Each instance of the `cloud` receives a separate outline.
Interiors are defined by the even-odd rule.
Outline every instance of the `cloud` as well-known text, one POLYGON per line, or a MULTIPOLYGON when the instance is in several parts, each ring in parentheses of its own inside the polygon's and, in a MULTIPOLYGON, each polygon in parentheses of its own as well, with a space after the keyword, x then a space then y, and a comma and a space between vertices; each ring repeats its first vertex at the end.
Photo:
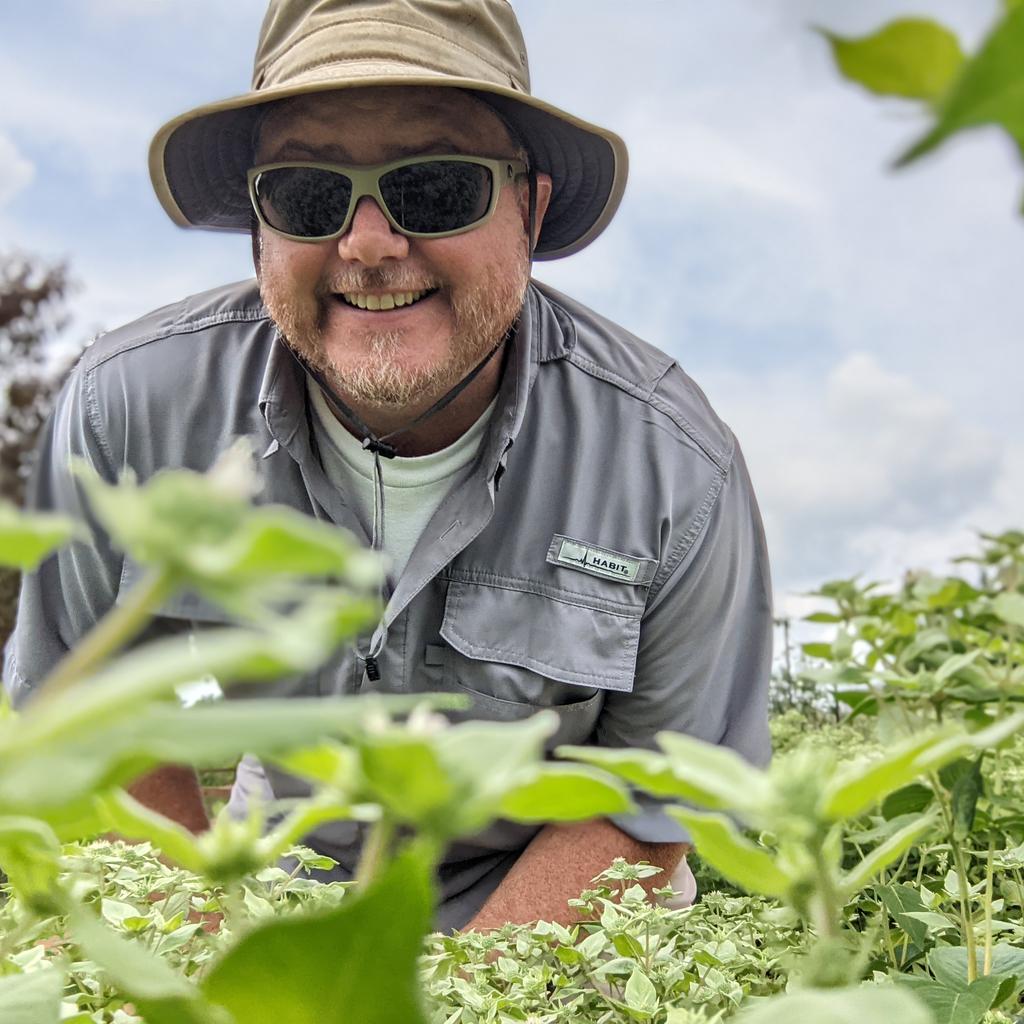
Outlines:
POLYGON ((31 183, 35 175, 35 165, 22 155, 11 139, 0 131, 0 208, 4 207, 14 196, 31 183))
POLYGON ((735 374, 714 375, 708 381, 712 401, 734 428, 745 451, 765 519, 778 593, 812 588, 825 578, 859 573, 890 575, 916 557, 932 563, 940 550, 948 556, 970 546, 971 528, 1005 529, 1024 470, 1024 461, 986 430, 962 418, 954 404, 907 376, 891 372, 868 353, 851 353, 820 378, 789 370, 751 379, 735 374))

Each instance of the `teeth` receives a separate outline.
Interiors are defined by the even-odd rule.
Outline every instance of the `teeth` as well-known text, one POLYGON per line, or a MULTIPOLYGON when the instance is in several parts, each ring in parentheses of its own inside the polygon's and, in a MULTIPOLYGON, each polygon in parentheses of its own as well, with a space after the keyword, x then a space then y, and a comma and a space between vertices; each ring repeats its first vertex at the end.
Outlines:
POLYGON ((373 295, 351 292, 343 293, 343 297, 346 302, 359 308, 375 311, 385 311, 412 304, 427 294, 429 290, 421 290, 413 292, 389 293, 382 295, 373 295))

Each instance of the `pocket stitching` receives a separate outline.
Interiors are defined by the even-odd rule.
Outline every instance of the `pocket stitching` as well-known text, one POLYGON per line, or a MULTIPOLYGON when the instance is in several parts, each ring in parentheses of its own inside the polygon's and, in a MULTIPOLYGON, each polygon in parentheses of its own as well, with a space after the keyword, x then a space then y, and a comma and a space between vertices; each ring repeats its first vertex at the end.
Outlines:
POLYGON ((464 591, 456 585, 456 591, 453 596, 449 590, 449 600, 453 602, 452 618, 450 623, 445 615, 445 625, 451 634, 465 644, 468 649, 485 660, 489 656, 503 662, 543 674, 559 673, 563 676, 574 677, 567 680, 571 683, 577 680, 582 683, 591 683, 601 689, 613 690, 617 692, 631 692, 631 685, 608 685, 613 681, 621 680, 629 660, 628 656, 631 651, 635 653, 639 630, 636 630, 636 642, 624 647, 618 671, 610 674, 598 673, 582 673, 575 670, 548 664, 517 652, 477 644, 459 632, 455 625, 455 620, 464 591))

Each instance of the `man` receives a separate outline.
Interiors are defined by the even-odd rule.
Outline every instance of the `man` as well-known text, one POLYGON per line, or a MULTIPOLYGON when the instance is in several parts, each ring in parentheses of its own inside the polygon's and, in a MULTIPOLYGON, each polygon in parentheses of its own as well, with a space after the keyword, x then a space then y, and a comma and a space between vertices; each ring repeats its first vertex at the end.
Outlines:
MULTIPOLYGON (((674 729, 731 746, 756 762, 767 758, 766 697, 771 625, 768 569, 757 509, 734 438, 674 361, 565 296, 530 281, 531 260, 566 256, 588 244, 610 220, 625 187, 626 153, 620 139, 530 96, 524 44, 507 0, 273 0, 262 29, 251 93, 189 112, 160 129, 150 153, 155 190, 180 225, 252 230, 257 281, 217 289, 154 313, 97 341, 66 386, 45 438, 34 503, 84 513, 67 456, 84 455, 110 480, 128 466, 144 479, 166 465, 205 469, 238 434, 252 438, 265 484, 259 500, 284 503, 354 530, 387 555, 391 567, 382 622, 312 678, 282 681, 275 692, 303 694, 456 691, 472 698, 472 717, 517 720, 547 706, 559 712, 558 742, 650 747, 658 730, 674 729)), ((672 874, 686 850, 683 832, 648 801, 639 814, 567 827, 522 828, 500 823, 452 847, 441 868, 439 926, 490 928, 511 920, 568 919, 566 903, 616 856, 650 860, 672 874)), ((21 698, 139 575, 98 533, 93 544, 64 551, 27 578, 4 676, 21 698)), ((193 775, 168 766, 137 787, 137 796, 197 829, 206 824, 193 775)), ((340 862, 336 875, 349 878, 359 856, 358 826, 338 822, 317 831, 308 841, 340 862)), ((247 763, 236 785, 236 805, 266 785, 277 799, 304 792, 295 778, 247 763)), ((190 628, 222 618, 221 611, 186 594, 162 608, 156 629, 190 628)))

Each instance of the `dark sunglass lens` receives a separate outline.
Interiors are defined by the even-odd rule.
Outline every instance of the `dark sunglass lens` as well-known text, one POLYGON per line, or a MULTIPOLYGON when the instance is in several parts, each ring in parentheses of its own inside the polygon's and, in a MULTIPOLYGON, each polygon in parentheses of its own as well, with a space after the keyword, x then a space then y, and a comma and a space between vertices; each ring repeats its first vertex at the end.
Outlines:
POLYGON ((380 192, 393 218, 404 230, 420 233, 440 233, 466 227, 481 219, 486 213, 490 204, 492 191, 491 172, 487 167, 473 163, 454 161, 433 161, 406 165, 389 172, 380 179, 380 192))
POLYGON ((257 179, 256 194, 262 215, 270 226, 284 233, 310 238, 333 234, 342 226, 348 211, 352 191, 350 179, 339 173, 323 169, 303 167, 284 167, 262 172, 257 179))

